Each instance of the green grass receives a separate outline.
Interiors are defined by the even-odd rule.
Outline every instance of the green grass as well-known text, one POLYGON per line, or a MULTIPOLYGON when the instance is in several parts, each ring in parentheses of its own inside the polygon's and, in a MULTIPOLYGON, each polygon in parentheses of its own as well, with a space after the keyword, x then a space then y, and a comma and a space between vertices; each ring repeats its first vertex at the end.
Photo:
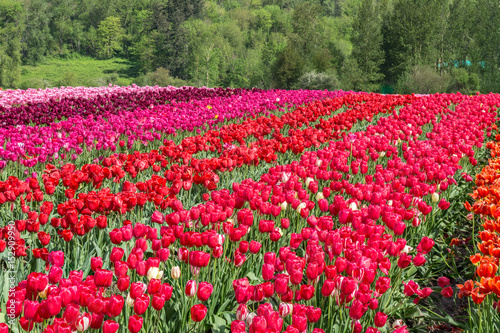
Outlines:
POLYGON ((111 83, 121 85, 128 85, 132 83, 137 75, 134 70, 133 63, 123 58, 115 58, 104 60, 97 60, 90 57, 80 57, 71 59, 49 58, 42 63, 36 66, 22 66, 21 71, 21 80, 18 88, 24 89, 31 88, 39 88, 63 86, 102 86, 111 83))

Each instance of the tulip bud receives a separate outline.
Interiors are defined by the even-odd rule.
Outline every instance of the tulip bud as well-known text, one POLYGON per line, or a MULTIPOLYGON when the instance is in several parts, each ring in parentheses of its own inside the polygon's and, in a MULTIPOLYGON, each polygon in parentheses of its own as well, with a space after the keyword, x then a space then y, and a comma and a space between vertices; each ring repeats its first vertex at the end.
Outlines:
POLYGON ((316 201, 320 201, 318 200, 324 199, 324 194, 322 192, 318 192, 316 195, 316 201))
POLYGON ((206 282, 200 282, 198 286, 197 296, 200 301, 204 302, 208 300, 213 291, 213 287, 210 283, 206 282))
POLYGON ((398 319, 394 321, 392 325, 393 328, 396 329, 402 327, 404 324, 402 320, 403 319, 398 319))
POLYGON ((249 313, 248 309, 246 305, 247 304, 240 304, 237 309, 236 314, 236 319, 238 320, 245 321, 249 313))
POLYGON ((196 277, 197 276, 198 276, 201 270, 201 268, 199 267, 193 266, 191 265, 190 267, 192 275, 196 277))
POLYGON ((284 318, 291 314, 293 310, 293 305, 290 303, 286 303, 282 302, 284 303, 280 303, 279 308, 279 313, 282 318, 284 318))
POLYGON ((77 320, 76 325, 77 330, 81 332, 85 331, 89 328, 91 320, 91 316, 87 313, 85 313, 77 320))
POLYGON ((194 322, 198 322, 202 321, 205 317, 207 313, 207 309, 205 305, 201 304, 195 304, 191 309, 191 318, 194 322))
POLYGON ((354 211, 358 210, 358 206, 357 206, 356 202, 352 202, 349 206, 350 209, 354 211))
POLYGON ((431 197, 432 198, 432 202, 435 203, 439 202, 439 194, 435 192, 434 192, 431 197))
POLYGON ((134 315, 129 317, 128 325, 128 329, 130 333, 137 333, 142 329, 143 323, 143 318, 137 315, 134 315))
POLYGON ((304 202, 303 202, 299 204, 296 209, 297 213, 299 213, 300 215, 301 210, 307 207, 306 203, 304 202))
POLYGON ((49 287, 48 289, 48 285, 47 285, 44 290, 38 293, 38 296, 43 299, 47 298, 47 294, 49 287))
POLYGON ((186 296, 191 297, 195 296, 196 295, 197 285, 196 281, 192 280, 189 280, 186 285, 185 290, 185 292, 186 296))
POLYGON ((288 182, 288 181, 290 178, 291 174, 289 173, 287 173, 283 172, 281 176, 281 182, 284 183, 288 182))
POLYGON ((104 322, 103 329, 103 333, 115 333, 117 332, 119 328, 119 324, 112 320, 107 320, 104 322))
POLYGON ((126 305, 129 307, 133 307, 134 305, 134 299, 131 298, 130 293, 128 293, 126 300, 126 305))
POLYGON ((409 252, 413 250, 413 248, 407 245, 405 245, 405 246, 401 252, 404 253, 408 254, 409 252))
POLYGON ((181 275, 181 271, 179 266, 176 266, 172 267, 171 271, 171 275, 172 279, 177 280, 179 279, 181 275))
POLYGON ((311 182, 315 180, 314 179, 310 177, 307 177, 305 181, 306 188, 307 187, 308 187, 311 182))
POLYGON ((253 312, 249 314, 248 314, 245 320, 245 321, 248 327, 249 326, 252 324, 253 320, 257 315, 257 314, 253 312))
POLYGON ((150 267, 147 273, 147 276, 148 280, 154 279, 158 279, 160 280, 163 276, 163 271, 160 271, 158 267, 153 267, 155 266, 151 267, 150 267))
POLYGON ((384 327, 387 320, 387 316, 385 313, 381 312, 377 312, 374 319, 375 326, 380 327, 384 327))
POLYGON ((282 211, 285 211, 287 209, 288 203, 285 201, 281 203, 281 207, 282 211))

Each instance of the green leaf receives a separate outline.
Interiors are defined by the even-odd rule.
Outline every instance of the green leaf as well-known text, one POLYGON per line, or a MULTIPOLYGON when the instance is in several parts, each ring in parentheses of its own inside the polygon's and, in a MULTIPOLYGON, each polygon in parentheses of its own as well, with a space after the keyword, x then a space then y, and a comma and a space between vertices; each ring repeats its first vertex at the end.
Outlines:
POLYGON ((94 246, 97 253, 98 258, 99 257, 102 257, 102 252, 98 245, 94 240, 93 242, 94 246))
POLYGON ((228 312, 224 312, 223 315, 226 320, 226 322, 230 323, 231 322, 234 320, 232 319, 230 314, 228 312))
POLYGON ((226 322, 224 319, 218 316, 214 316, 213 331, 215 333, 219 332, 221 333, 225 332, 226 322))
POLYGON ((259 281, 259 280, 253 272, 249 272, 247 275, 247 276, 250 280, 251 281, 259 281))

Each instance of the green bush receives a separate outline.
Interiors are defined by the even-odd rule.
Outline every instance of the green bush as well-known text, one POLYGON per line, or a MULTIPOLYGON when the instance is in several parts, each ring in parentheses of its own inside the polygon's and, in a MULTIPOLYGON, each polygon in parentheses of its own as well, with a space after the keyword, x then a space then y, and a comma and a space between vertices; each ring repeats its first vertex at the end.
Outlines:
POLYGON ((72 71, 69 71, 65 72, 61 79, 57 82, 56 81, 56 86, 77 86, 78 84, 78 79, 77 75, 73 72, 72 71))
POLYGON ((146 75, 142 75, 135 79, 135 83, 140 86, 152 86, 156 85, 164 87, 169 86, 173 86, 178 87, 187 85, 187 82, 181 79, 171 76, 168 69, 160 67, 153 72, 147 73, 146 75))
POLYGON ((395 89, 397 93, 406 94, 416 93, 419 94, 431 94, 441 92, 447 92, 453 80, 449 74, 445 73, 441 74, 435 71, 434 68, 426 66, 416 66, 408 73, 400 78, 397 83, 395 89))
POLYGON ((21 81, 19 88, 24 90, 29 89, 43 89, 52 87, 52 86, 49 81, 44 79, 38 78, 32 78, 30 79, 26 79, 21 81))
POLYGON ((459 91, 465 94, 470 94, 474 93, 479 90, 479 77, 477 73, 470 73, 464 68, 454 68, 451 72, 452 82, 449 88, 449 92, 455 92, 459 91))
POLYGON ((334 90, 338 89, 340 84, 339 81, 334 73, 327 73, 321 72, 311 71, 301 75, 295 84, 294 84, 293 88, 296 89, 319 90, 334 90))

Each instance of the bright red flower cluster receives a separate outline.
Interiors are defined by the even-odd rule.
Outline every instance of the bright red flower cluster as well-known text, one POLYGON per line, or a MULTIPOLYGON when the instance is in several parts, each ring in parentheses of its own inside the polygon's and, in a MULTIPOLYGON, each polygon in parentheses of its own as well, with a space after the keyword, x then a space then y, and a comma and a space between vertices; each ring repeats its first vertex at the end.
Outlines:
MULTIPOLYGON (((394 305, 390 301, 393 294, 417 304, 429 297, 433 290, 410 279, 401 281, 400 276, 410 268, 424 265, 435 244, 426 232, 434 221, 428 217, 448 209, 453 198, 449 189, 457 184, 456 174, 476 164, 474 149, 481 147, 485 134, 492 132, 500 96, 433 95, 424 97, 357 94, 316 102, 281 115, 248 120, 175 142, 167 140, 160 149, 129 154, 116 154, 78 168, 70 163, 60 168, 47 164, 42 176, 33 175, 24 181, 12 176, 0 183, 0 208, 16 222, 0 230, 0 250, 4 252, 11 237, 18 265, 28 262, 43 263, 46 268, 23 275, 7 305, 13 307, 22 329, 29 331, 37 327, 48 333, 95 329, 116 333, 120 328, 135 333, 159 324, 174 330, 203 328, 203 322, 230 327, 232 332, 322 332, 331 330, 336 321, 352 327, 353 332, 377 332, 391 321, 396 332, 407 332, 406 324, 391 316, 394 305), (75 248, 81 249, 81 259, 74 255, 75 248), (229 177, 240 177, 231 183, 229 177)), ((497 269, 495 223, 481 235, 486 256, 477 258, 481 274, 494 293, 497 269)), ((449 279, 438 280, 445 298, 452 295, 449 279)), ((480 189, 477 195, 493 201, 493 189, 480 189)), ((461 293, 485 294, 472 285, 463 287, 461 293)), ((486 204, 474 204, 474 209, 483 210, 486 204)))

